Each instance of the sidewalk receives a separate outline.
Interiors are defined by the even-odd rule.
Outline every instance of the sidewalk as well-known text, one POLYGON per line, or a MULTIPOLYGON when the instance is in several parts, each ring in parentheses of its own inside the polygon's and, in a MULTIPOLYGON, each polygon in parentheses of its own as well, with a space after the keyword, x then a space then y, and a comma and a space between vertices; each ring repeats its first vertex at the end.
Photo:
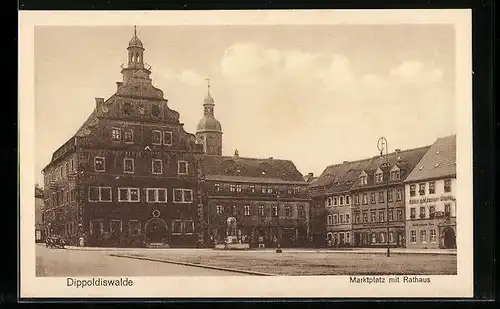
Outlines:
MULTIPOLYGON (((338 254, 342 253, 363 254, 385 254, 387 249, 385 248, 337 248, 333 249, 327 248, 285 248, 282 253, 325 253, 338 254)), ((212 248, 134 248, 125 248, 103 247, 88 247, 66 246, 66 249, 72 250, 93 251, 116 251, 125 252, 129 251, 133 252, 142 251, 162 251, 160 250, 173 251, 181 250, 188 251, 212 251, 212 248)), ((396 248, 391 248, 389 252, 396 254, 427 254, 450 255, 457 255, 457 249, 418 249, 396 248)), ((264 253, 275 252, 275 248, 268 248, 264 249, 255 249, 236 251, 238 250, 216 250, 220 252, 229 252, 237 254, 244 253, 264 253)))

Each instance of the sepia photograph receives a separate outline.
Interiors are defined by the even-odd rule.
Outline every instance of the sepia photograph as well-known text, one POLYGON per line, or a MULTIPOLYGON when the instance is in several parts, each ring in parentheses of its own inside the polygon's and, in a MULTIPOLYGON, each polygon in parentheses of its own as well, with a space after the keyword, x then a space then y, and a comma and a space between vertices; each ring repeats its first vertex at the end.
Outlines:
POLYGON ((470 63, 470 11, 457 10, 453 13, 416 11, 382 13, 297 11, 267 12, 184 12, 128 13, 84 12, 78 13, 30 12, 21 14, 21 59, 26 59, 20 84, 30 90, 20 96, 21 115, 25 114, 21 147, 24 180, 21 184, 21 279, 37 283, 37 289, 56 281, 45 293, 25 288, 38 297, 71 296, 175 297, 180 296, 295 297, 300 296, 363 297, 385 288, 384 296, 453 295, 467 296, 472 293, 472 197, 470 63), (201 284, 199 291, 189 291, 189 284, 201 284), (172 290, 158 289, 158 284, 169 284, 172 290), (314 285, 324 286, 313 293, 314 285), (268 288, 281 284, 274 292, 268 288))

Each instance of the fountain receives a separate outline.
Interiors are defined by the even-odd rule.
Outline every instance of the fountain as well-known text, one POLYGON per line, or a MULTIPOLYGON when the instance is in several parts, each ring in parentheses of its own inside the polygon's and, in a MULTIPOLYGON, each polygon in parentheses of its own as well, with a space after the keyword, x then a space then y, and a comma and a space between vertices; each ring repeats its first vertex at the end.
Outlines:
POLYGON ((246 237, 242 236, 241 230, 237 230, 237 222, 235 217, 229 217, 226 222, 227 226, 226 231, 226 236, 224 240, 224 243, 215 245, 215 249, 222 250, 245 250, 249 249, 249 244, 246 237))

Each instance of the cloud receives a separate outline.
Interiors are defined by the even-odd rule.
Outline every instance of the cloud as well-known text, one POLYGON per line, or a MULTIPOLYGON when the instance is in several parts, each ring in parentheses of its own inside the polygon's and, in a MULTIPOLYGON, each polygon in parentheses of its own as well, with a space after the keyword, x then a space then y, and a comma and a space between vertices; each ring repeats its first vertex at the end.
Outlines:
POLYGON ((390 70, 389 76, 392 80, 403 83, 413 83, 417 84, 428 83, 437 83, 442 81, 443 77, 443 73, 440 69, 434 68, 432 69, 428 67, 423 63, 419 61, 407 61, 400 64, 400 65, 390 70))
POLYGON ((203 84, 204 80, 201 76, 194 72, 190 70, 185 70, 178 74, 177 79, 181 82, 190 86, 199 86, 203 84))

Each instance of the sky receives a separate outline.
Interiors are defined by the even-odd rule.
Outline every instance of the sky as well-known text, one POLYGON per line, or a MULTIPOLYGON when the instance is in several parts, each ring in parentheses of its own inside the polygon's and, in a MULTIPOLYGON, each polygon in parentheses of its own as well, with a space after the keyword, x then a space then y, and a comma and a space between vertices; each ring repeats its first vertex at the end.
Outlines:
MULTIPOLYGON (((439 137, 456 133, 455 112, 455 34, 453 26, 444 24, 396 25, 339 25, 291 26, 280 25, 240 26, 140 26, 137 31, 145 47, 144 61, 151 66, 153 84, 164 92, 169 107, 179 112, 186 131, 195 134, 196 125, 203 115, 203 100, 207 92, 206 78, 210 78, 212 96, 215 100, 215 116, 223 126, 223 155, 233 155, 236 148, 242 157, 291 159, 302 174, 313 173, 317 176, 329 165, 378 155, 377 141, 380 136, 386 136, 390 151, 430 145, 439 137)), ((116 91, 116 82, 122 80, 120 65, 128 60, 126 48, 134 33, 132 26, 36 26, 35 31, 35 78, 36 182, 43 183, 41 171, 50 161, 52 153, 73 135, 95 108, 95 97, 109 98, 116 91)))

